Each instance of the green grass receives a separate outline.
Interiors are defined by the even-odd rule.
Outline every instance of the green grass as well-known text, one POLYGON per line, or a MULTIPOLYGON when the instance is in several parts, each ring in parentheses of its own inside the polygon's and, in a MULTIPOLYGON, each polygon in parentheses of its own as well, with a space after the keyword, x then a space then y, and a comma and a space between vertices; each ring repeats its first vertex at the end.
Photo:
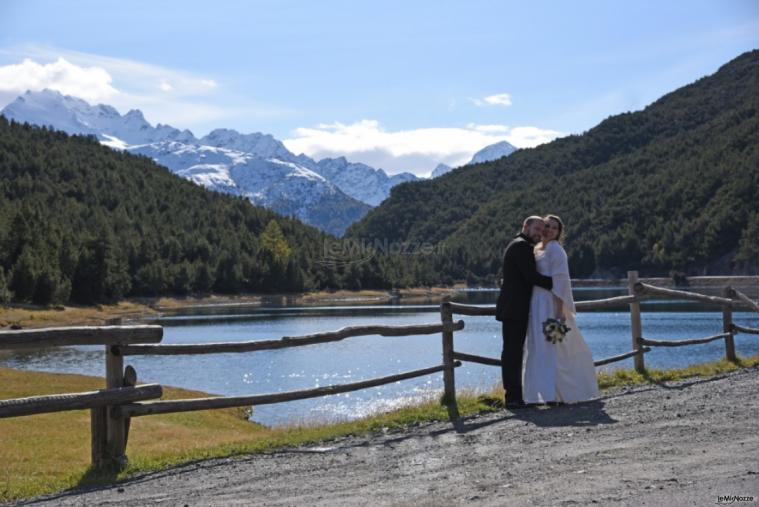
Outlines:
MULTIPOLYGON (((425 402, 354 421, 328 421, 271 428, 249 422, 243 409, 227 409, 147 416, 132 419, 128 448, 129 463, 124 470, 97 471, 89 468, 90 432, 89 411, 73 411, 0 420, 0 501, 9 501, 67 489, 79 485, 107 484, 133 475, 206 458, 263 452, 318 442, 351 435, 361 435, 427 422, 448 420, 448 412, 438 399, 430 399, 425 402)), ((41 373, 0 368, 0 399, 66 392, 87 391, 103 387, 103 379, 78 375, 41 373)), ((759 364, 759 354, 733 363, 724 360, 671 370, 648 370, 644 375, 625 369, 599 373, 599 385, 603 388, 625 385, 679 380, 696 376, 707 377, 759 364)), ((485 393, 459 392, 457 398, 460 416, 468 416, 502 408, 503 390, 499 387, 485 393)), ((200 392, 164 387, 164 399, 208 396, 200 392)))
POLYGON ((681 380, 693 377, 709 377, 743 368, 756 366, 759 362, 759 354, 746 358, 739 358, 735 363, 724 359, 717 361, 692 365, 684 368, 663 370, 659 369, 648 369, 643 373, 639 373, 632 369, 621 369, 599 372, 598 377, 599 387, 602 389, 619 386, 641 384, 649 382, 654 383, 681 380))

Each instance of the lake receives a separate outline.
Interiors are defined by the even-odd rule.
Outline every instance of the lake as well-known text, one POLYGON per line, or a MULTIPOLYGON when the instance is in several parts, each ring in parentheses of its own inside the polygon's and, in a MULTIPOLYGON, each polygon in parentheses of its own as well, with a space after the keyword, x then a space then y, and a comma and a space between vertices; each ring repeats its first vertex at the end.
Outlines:
MULTIPOLYGON (((187 356, 129 356, 124 362, 135 367, 141 382, 154 382, 227 395, 261 394, 353 382, 441 364, 441 336, 437 335, 398 337, 371 336, 351 338, 338 342, 271 351, 187 356)), ((440 322, 439 304, 369 304, 298 306, 274 305, 196 308, 163 317, 153 321, 164 326, 164 343, 192 343, 270 339, 335 330, 345 326, 382 324, 402 325, 440 322)), ((322 398, 256 407, 251 419, 269 425, 308 421, 330 421, 355 418, 441 394, 442 373, 370 389, 322 398)), ((704 337, 722 332, 721 311, 709 311, 694 303, 652 301, 642 303, 642 327, 644 337, 654 339, 680 339, 704 337)), ((18 352, 0 358, 0 366, 42 371, 104 375, 103 348, 83 346, 18 352)), ((629 313, 622 308, 618 311, 581 312, 578 316, 578 324, 596 360, 632 350, 629 313)), ((466 322, 465 329, 454 334, 455 350, 500 358, 501 344, 500 324, 491 317, 453 316, 466 322)), ((680 367, 724 357, 724 342, 719 340, 708 344, 674 348, 656 348, 645 356, 647 366, 661 368, 680 367)), ((464 363, 456 372, 457 389, 489 389, 500 383, 500 368, 464 363)), ((473 304, 493 304, 497 295, 492 289, 459 292, 453 301, 473 304)), ((747 356, 759 353, 759 336, 739 334, 735 337, 737 354, 747 356)), ((623 294, 624 290, 612 288, 575 289, 576 300, 598 299, 623 294)), ((759 313, 735 312, 734 322, 759 329, 759 313)), ((632 358, 602 368, 632 367, 632 358)))

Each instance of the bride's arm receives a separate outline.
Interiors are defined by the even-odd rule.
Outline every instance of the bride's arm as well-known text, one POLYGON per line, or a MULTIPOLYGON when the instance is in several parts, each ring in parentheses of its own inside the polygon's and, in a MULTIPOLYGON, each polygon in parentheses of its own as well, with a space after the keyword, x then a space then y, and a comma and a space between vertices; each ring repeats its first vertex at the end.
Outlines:
POLYGON ((552 291, 554 298, 555 318, 563 318, 575 313, 574 303, 571 291, 571 281, 569 276, 568 261, 566 253, 561 245, 552 241, 549 245, 549 262, 553 283, 553 287, 552 291))
POLYGON ((558 320, 564 319, 563 304, 563 300, 554 294, 553 296, 554 302, 554 318, 558 320))

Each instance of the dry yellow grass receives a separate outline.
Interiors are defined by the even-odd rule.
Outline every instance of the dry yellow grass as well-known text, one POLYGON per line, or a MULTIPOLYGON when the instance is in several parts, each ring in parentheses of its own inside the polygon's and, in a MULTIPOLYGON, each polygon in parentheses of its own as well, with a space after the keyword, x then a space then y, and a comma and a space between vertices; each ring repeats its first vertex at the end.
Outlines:
MULTIPOLYGON (((365 290, 357 291, 342 290, 330 292, 325 291, 300 294, 256 294, 193 296, 179 298, 168 297, 127 300, 112 305, 39 307, 32 305, 24 305, 8 307, 0 306, 0 330, 16 325, 26 329, 34 328, 85 325, 97 326, 113 323, 114 319, 138 320, 159 315, 160 311, 169 311, 198 306, 252 305, 261 304, 264 298, 268 301, 281 300, 282 304, 325 303, 347 301, 373 303, 380 301, 390 301, 393 296, 390 291, 378 290, 365 290)), ((410 302, 432 299, 437 300, 444 295, 453 293, 453 289, 439 288, 414 288, 400 290, 398 293, 403 300, 410 302)))
POLYGON ((6 329, 13 325, 18 325, 26 329, 32 328, 87 325, 105 325, 110 319, 125 318, 137 318, 155 315, 156 311, 148 306, 134 302, 124 301, 113 305, 101 305, 89 307, 79 307, 63 306, 52 308, 17 307, 0 307, 0 329, 6 329))
MULTIPOLYGON (((75 485, 85 478, 90 462, 90 422, 89 411, 81 410, 16 418, 0 419, 0 461, 3 465, 0 474, 0 501, 57 490, 75 485)), ((172 459, 180 455, 191 455, 198 450, 226 446, 253 439, 269 438, 271 431, 246 419, 243 411, 239 408, 135 418, 132 422, 127 453, 137 462, 148 462, 172 459)), ((103 379, 79 375, 24 372, 0 367, 0 399, 59 393, 88 391, 105 387, 103 379)), ((166 398, 208 396, 203 393, 173 388, 165 388, 166 398)))

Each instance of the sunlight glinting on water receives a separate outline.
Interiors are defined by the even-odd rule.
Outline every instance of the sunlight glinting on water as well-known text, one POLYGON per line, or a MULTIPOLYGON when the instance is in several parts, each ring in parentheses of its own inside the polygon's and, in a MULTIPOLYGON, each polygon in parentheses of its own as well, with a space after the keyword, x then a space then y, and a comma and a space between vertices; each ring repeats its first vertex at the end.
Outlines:
MULTIPOLYGON (((249 395, 301 390, 360 381, 442 364, 440 335, 403 337, 366 336, 310 346, 248 353, 171 356, 129 356, 124 363, 136 367, 140 382, 153 382, 225 395, 249 395)), ((347 326, 376 324, 403 325, 440 322, 439 305, 383 305, 296 307, 246 307, 194 309, 187 314, 170 316, 156 321, 164 326, 164 343, 192 343, 270 339, 334 330, 347 326)), ((255 407, 252 419, 270 425, 351 419, 437 397, 442 389, 442 375, 438 373, 373 388, 325 397, 255 407)), ((668 304, 643 304, 642 320, 644 337, 655 339, 679 339, 703 337, 720 333, 722 329, 722 313, 680 303, 668 304)), ((70 347, 17 352, 0 358, 0 365, 23 369, 75 373, 104 376, 103 347, 70 347)), ((630 316, 626 310, 604 312, 583 312, 578 315, 578 324, 595 358, 599 359, 631 351, 630 316)), ((501 351, 501 325, 491 317, 454 316, 465 320, 465 329, 455 333, 455 351, 499 358, 501 351)), ((724 356, 724 342, 720 340, 702 345, 674 348, 658 348, 645 356, 649 367, 666 368, 719 359, 724 356)), ((500 369, 471 363, 465 363, 455 371, 457 389, 488 390, 500 384, 500 369)), ((739 355, 747 356, 759 353, 759 336, 737 335, 735 341, 739 355)), ((464 295, 459 301, 474 304, 493 304, 495 291, 479 291, 464 295)), ((735 323, 759 328, 759 313, 734 312, 735 323)), ((578 291, 578 299, 596 299, 613 295, 595 289, 587 292, 578 291)), ((602 368, 609 369, 632 366, 632 358, 602 368)))

